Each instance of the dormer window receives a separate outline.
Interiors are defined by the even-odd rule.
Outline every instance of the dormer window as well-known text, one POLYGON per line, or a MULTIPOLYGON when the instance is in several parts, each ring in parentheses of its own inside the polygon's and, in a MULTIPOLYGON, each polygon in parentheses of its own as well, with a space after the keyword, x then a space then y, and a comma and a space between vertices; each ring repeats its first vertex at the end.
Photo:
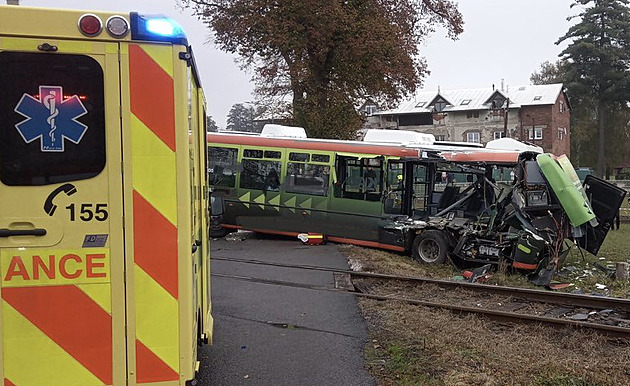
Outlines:
POLYGON ((439 95, 431 102, 430 106, 434 107, 433 108, 433 112, 442 112, 450 103, 445 99, 441 96, 439 95))
POLYGON ((446 102, 442 101, 436 101, 435 105, 434 103, 434 108, 436 112, 440 112, 443 111, 447 104, 446 102))
POLYGON ((493 94, 484 104, 489 105, 491 109, 498 109, 502 108, 507 99, 498 91, 494 93, 493 94))
POLYGON ((377 106, 373 105, 366 105, 364 110, 366 115, 367 116, 371 116, 375 113, 377 112, 377 106))

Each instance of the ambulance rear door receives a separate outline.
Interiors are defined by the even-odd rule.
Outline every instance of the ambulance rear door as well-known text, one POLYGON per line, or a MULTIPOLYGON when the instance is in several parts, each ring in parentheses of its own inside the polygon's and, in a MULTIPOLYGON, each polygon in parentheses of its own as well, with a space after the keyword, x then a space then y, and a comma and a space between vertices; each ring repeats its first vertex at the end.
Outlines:
POLYGON ((121 173, 120 86, 117 43, 2 37, 0 43, 0 201, 1 334, 2 338, 0 377, 5 379, 5 384, 26 385, 126 385, 122 177, 121 173))

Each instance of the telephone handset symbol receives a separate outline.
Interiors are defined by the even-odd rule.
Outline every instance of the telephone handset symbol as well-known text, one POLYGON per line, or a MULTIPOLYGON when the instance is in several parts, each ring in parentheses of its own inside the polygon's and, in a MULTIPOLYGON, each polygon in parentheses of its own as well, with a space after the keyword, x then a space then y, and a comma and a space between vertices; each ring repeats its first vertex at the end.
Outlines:
POLYGON ((70 196, 77 192, 76 187, 73 185, 69 183, 62 185, 57 188, 50 193, 46 200, 44 204, 44 210, 49 216, 53 216, 54 213, 57 207, 53 202, 53 200, 59 193, 64 192, 68 196, 70 196))

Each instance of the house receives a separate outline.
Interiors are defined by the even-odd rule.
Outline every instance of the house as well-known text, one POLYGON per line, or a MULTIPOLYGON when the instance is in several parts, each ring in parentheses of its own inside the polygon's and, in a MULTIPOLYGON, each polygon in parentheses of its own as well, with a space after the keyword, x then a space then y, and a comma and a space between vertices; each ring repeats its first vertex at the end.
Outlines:
POLYGON ((491 140, 506 136, 532 143, 542 147, 545 152, 570 155, 570 105, 561 83, 547 85, 530 85, 513 88, 509 91, 492 88, 421 91, 411 100, 404 102, 396 109, 381 111, 370 111, 371 115, 367 116, 365 128, 378 128, 411 130, 435 135, 436 140, 445 141, 486 143, 491 140))

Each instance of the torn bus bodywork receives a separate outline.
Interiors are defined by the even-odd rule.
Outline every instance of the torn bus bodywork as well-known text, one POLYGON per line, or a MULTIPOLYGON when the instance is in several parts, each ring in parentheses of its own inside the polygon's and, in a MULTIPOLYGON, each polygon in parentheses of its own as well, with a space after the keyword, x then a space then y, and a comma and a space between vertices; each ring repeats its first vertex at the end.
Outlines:
MULTIPOLYGON (((461 153, 449 158, 449 165, 456 173, 467 176, 467 184, 459 184, 447 175, 447 181, 440 193, 433 188, 427 198, 432 205, 426 215, 415 215, 414 210, 384 219, 381 223, 381 237, 394 238, 408 249, 417 260, 427 263, 441 263, 450 259, 455 263, 496 264, 502 263, 528 273, 553 272, 567 255, 570 247, 567 240, 596 255, 625 196, 625 191, 601 179, 590 176, 581 184, 567 158, 524 151, 512 165, 504 162, 480 161, 461 153), (499 167, 512 169, 509 181, 498 181, 493 177, 499 167)), ((414 183, 412 173, 403 173, 407 193, 413 195, 414 183)), ((411 170, 416 160, 409 159, 402 170, 411 170)))

